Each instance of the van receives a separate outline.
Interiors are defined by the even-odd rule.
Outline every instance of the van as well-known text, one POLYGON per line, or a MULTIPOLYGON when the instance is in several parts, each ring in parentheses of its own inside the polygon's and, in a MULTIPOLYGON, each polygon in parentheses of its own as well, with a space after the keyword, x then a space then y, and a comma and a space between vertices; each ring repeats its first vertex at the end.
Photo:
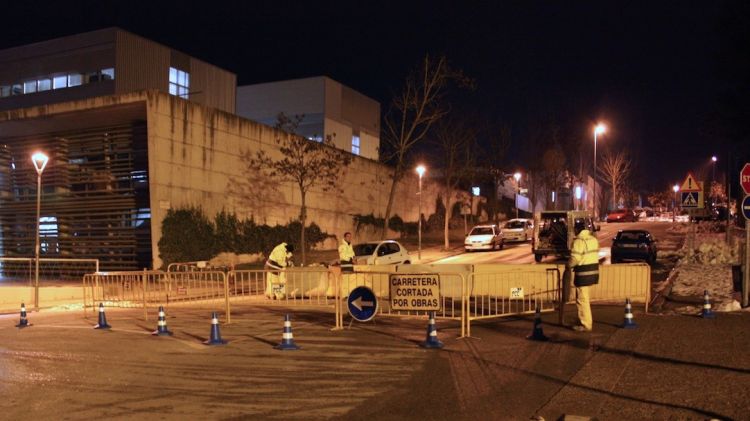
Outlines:
POLYGON ((535 217, 534 234, 532 245, 532 250, 536 262, 541 262, 544 257, 550 255, 563 258, 569 258, 573 241, 578 233, 574 230, 577 225, 589 230, 595 237, 599 227, 595 225, 590 212, 584 211, 544 211, 535 217))

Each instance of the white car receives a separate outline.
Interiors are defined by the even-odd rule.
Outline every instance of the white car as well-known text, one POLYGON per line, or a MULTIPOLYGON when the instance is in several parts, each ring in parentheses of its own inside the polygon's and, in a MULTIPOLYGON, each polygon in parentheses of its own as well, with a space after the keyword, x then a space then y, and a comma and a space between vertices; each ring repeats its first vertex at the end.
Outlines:
POLYGON ((525 242, 531 240, 533 237, 533 221, 530 219, 516 218, 518 219, 512 219, 506 222, 503 231, 504 239, 508 241, 518 241, 525 242))
POLYGON ((391 240, 385 240, 356 244, 353 248, 355 254, 354 263, 362 265, 399 264, 411 264, 410 257, 407 250, 398 242, 391 240))
POLYGON ((489 250, 502 249, 504 245, 503 233, 499 226, 493 225, 480 225, 474 227, 466 237, 464 247, 467 252, 478 250, 489 250))

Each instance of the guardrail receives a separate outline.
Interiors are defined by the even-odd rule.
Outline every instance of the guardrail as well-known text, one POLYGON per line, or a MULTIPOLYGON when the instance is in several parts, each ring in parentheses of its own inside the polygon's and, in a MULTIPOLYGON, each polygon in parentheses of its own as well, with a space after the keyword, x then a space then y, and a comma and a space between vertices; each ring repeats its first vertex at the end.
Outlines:
POLYGON ((555 302, 559 303, 561 295, 561 277, 558 269, 547 269, 543 271, 514 271, 494 273, 470 273, 464 297, 466 312, 464 319, 466 335, 471 336, 471 321, 476 320, 505 317, 513 315, 528 314, 534 313, 537 307, 543 312, 555 311, 555 302))
MULTIPOLYGON (((50 258, 39 258, 39 277, 40 281, 60 280, 65 281, 78 280, 87 273, 95 272, 99 272, 99 259, 50 258)), ((28 286, 33 286, 35 275, 35 258, 19 257, 0 257, 0 279, 7 281, 28 282, 28 286)))

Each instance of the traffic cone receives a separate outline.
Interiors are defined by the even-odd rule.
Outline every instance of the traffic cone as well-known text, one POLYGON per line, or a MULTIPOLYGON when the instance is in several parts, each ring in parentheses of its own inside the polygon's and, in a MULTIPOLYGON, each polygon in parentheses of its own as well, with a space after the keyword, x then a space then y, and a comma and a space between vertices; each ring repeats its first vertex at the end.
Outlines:
POLYGON ((527 339, 537 341, 548 341, 549 338, 544 335, 542 325, 541 315, 540 308, 537 306, 535 311, 534 324, 533 330, 531 334, 527 336, 527 339))
POLYGON ((158 319, 157 330, 151 333, 152 335, 159 336, 171 336, 173 333, 169 331, 167 325, 166 318, 163 306, 159 307, 158 319))
POLYGON ((93 328, 96 329, 101 329, 105 330, 111 328, 111 326, 107 324, 106 317, 104 307, 102 303, 100 303, 99 308, 98 324, 93 328))
POLYGON ((437 331, 435 323, 435 312, 429 312, 429 316, 426 336, 426 340, 420 343, 419 346, 424 348, 428 348, 437 349, 443 348, 444 344, 437 338, 437 331))
POLYGON ((623 323, 621 327, 627 329, 634 329, 639 327, 635 322, 632 312, 631 302, 629 298, 626 298, 626 302, 625 309, 624 319, 623 323))
POLYGON ((301 348, 294 342, 290 317, 287 313, 285 316, 282 337, 282 341, 277 345, 273 348, 280 350, 297 350, 301 348))
POLYGON ((216 312, 212 312, 210 339, 202 343, 209 345, 225 345, 228 341, 222 340, 220 332, 218 317, 216 312))
POLYGON ((704 290, 704 302, 701 317, 705 319, 711 319, 715 318, 715 314, 712 310, 712 307, 709 294, 707 290, 704 290))
POLYGON ((26 310, 25 305, 26 304, 22 303, 20 313, 20 320, 16 327, 20 329, 20 328, 24 328, 32 325, 28 323, 26 310))

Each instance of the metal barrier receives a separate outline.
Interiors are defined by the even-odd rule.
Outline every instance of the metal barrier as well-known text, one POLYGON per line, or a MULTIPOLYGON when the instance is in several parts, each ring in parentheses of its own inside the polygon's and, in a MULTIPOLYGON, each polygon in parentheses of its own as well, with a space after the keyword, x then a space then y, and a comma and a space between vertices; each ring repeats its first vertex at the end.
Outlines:
POLYGON ((88 308, 93 308, 101 303, 108 307, 143 308, 144 320, 148 317, 147 310, 149 306, 163 305, 168 306, 198 306, 215 304, 217 301, 224 305, 226 322, 231 322, 231 316, 226 275, 222 272, 184 272, 166 273, 162 271, 133 271, 129 272, 111 272, 97 273, 85 275, 83 279, 84 299, 84 313, 86 317, 88 308))
POLYGON ((558 269, 548 269, 544 271, 522 271, 518 270, 499 273, 470 273, 464 297, 465 307, 465 315, 464 319, 466 335, 471 336, 471 321, 475 320, 504 317, 508 316, 534 313, 538 306, 542 312, 554 311, 555 307, 555 301, 559 302, 561 295, 561 277, 558 269))
MULTIPOLYGON (((50 281, 54 280, 63 281, 79 280, 84 274, 99 271, 99 259, 94 259, 41 258, 39 258, 39 277, 40 281, 50 281)), ((7 281, 28 282, 28 286, 33 286, 35 274, 35 258, 17 257, 0 257, 0 279, 7 281)))
POLYGON ((183 272, 206 271, 212 272, 219 271, 223 271, 225 272, 230 270, 230 268, 226 266, 212 266, 209 261, 194 261, 190 262, 178 262, 170 263, 167 267, 167 273, 176 272, 183 272))
MULTIPOLYGON (((464 302, 462 298, 466 289, 466 279, 463 274, 452 272, 420 272, 416 273, 406 272, 356 272, 341 275, 341 297, 348 297, 351 291, 357 287, 362 286, 370 287, 378 299, 378 314, 386 316, 411 316, 426 315, 429 311, 416 311, 392 310, 390 304, 390 275, 440 275, 440 310, 435 312, 437 318, 461 320, 461 337, 465 336, 463 319, 465 314, 464 302)), ((343 311, 340 311, 340 319, 336 325, 343 326, 343 311)))
POLYGON ((648 308, 651 292, 651 269, 649 265, 644 263, 634 263, 630 264, 599 265, 599 283, 590 288, 590 299, 592 302, 597 301, 623 301, 628 297, 634 302, 644 302, 645 306, 645 311, 648 312, 648 308))

